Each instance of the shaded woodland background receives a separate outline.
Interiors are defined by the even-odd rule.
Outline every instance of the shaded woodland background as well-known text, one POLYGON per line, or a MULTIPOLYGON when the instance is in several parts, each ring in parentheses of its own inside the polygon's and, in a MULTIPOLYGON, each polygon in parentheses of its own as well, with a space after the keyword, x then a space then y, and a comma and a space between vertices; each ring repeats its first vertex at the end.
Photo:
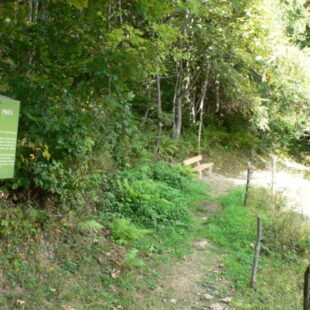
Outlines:
POLYGON ((174 162, 199 152, 206 154, 217 145, 229 150, 240 149, 250 152, 266 153, 279 148, 284 154, 293 154, 304 159, 309 156, 310 76, 309 46, 310 42, 309 15, 309 3, 302 0, 271 1, 267 0, 138 0, 134 1, 82 0, 52 1, 48 0, 8 0, 0 2, 0 93, 21 101, 21 114, 17 160, 16 180, 1 182, 4 189, 19 195, 19 200, 45 196, 55 197, 66 200, 71 194, 95 188, 102 182, 101 174, 131 167, 136 162, 151 161, 155 158, 174 162))

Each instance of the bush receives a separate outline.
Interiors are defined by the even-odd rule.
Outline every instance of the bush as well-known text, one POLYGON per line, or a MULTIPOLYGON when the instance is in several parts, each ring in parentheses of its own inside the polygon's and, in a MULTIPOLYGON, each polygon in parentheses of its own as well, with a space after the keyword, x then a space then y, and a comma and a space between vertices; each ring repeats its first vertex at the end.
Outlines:
POLYGON ((178 167, 172 167, 165 163, 160 162, 156 164, 143 165, 133 170, 121 173, 115 178, 117 181, 111 183, 103 199, 103 203, 107 210, 117 216, 130 218, 134 222, 148 228, 161 228, 167 226, 185 226, 191 222, 191 216, 188 207, 192 200, 196 200, 201 196, 205 194, 203 184, 193 180, 191 175, 186 171, 178 167))

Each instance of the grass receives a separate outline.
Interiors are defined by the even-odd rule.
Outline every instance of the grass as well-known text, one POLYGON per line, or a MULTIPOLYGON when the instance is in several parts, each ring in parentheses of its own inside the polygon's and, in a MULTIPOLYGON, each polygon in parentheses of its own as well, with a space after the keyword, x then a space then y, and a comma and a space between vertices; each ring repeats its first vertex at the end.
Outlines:
POLYGON ((238 188, 231 191, 222 201, 224 207, 222 213, 211 219, 207 229, 207 235, 218 246, 218 250, 226 254, 223 260, 226 266, 225 277, 231 281, 237 291, 232 305, 238 309, 272 310, 279 309, 285 310, 302 309, 303 279, 303 274, 309 261, 308 249, 309 235, 309 230, 305 229, 304 219, 295 214, 279 211, 275 214, 268 205, 267 193, 262 189, 253 190, 249 206, 243 207, 243 188, 238 188), (263 243, 261 252, 256 291, 249 288, 253 255, 253 248, 256 237, 256 217, 259 213, 263 219, 263 233, 267 243, 263 243))
POLYGON ((1 288, 0 309, 7 310, 27 309, 31 310, 50 309, 78 310, 83 309, 114 309, 119 306, 125 309, 135 308, 135 291, 140 290, 153 290, 156 286, 156 280, 161 274, 161 267, 182 257, 189 251, 190 242, 196 229, 190 211, 198 200, 206 198, 205 187, 194 179, 189 171, 180 167, 170 167, 162 162, 156 165, 146 165, 117 175, 112 184, 107 184, 96 213, 92 217, 82 218, 74 211, 70 211, 60 217, 55 217, 47 211, 9 205, 1 209, 0 218, 0 231, 2 242, 0 249, 1 258, 0 265, 0 284, 1 288), (140 218, 136 212, 143 212, 140 218))
MULTIPOLYGON (((198 201, 211 201, 204 186, 192 178, 191 174, 181 167, 170 167, 162 162, 156 165, 147 165, 119 174, 114 182, 108 183, 93 218, 82 219, 73 211, 56 218, 44 211, 10 205, 0 210, 0 231, 2 239, 0 250, 0 284, 1 288, 0 309, 9 310, 62 309, 66 310, 103 309, 137 309, 137 296, 147 296, 157 287, 158 281, 175 263, 191 251, 192 241, 208 237, 213 241, 225 264, 224 276, 234 286, 235 294, 231 306, 236 309, 275 310, 302 309, 303 273, 309 261, 309 232, 301 217, 285 212, 278 206, 276 216, 269 206, 266 192, 260 189, 252 190, 248 208, 243 206, 244 188, 236 188, 220 200, 224 211, 204 221, 199 218, 205 209, 198 201), (259 213, 263 219, 264 242, 262 249, 259 267, 257 291, 249 288, 253 250, 256 235, 256 217, 259 213)), ((156 304, 156 300, 150 298, 149 302, 156 304)))

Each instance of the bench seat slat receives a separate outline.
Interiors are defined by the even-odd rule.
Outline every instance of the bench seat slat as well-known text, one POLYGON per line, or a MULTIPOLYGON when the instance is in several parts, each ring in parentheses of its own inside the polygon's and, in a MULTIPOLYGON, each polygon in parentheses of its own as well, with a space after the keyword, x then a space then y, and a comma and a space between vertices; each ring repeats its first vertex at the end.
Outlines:
POLYGON ((213 168, 211 167, 215 164, 213 163, 207 163, 203 164, 197 167, 193 168, 193 172, 199 172, 203 170, 209 168, 213 168))
POLYGON ((183 161, 183 165, 185 166, 190 165, 194 163, 198 162, 202 160, 202 156, 200 154, 199 156, 193 157, 183 161))

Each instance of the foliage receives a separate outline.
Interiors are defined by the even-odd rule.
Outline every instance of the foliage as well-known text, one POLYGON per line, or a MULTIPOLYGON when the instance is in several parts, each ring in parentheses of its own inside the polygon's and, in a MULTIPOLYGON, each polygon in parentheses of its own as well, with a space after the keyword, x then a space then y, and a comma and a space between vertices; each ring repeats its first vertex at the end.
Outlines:
POLYGON ((310 230, 307 224, 303 218, 299 216, 292 212, 286 212, 280 211, 277 216, 272 218, 266 223, 265 232, 268 239, 268 248, 269 250, 277 253, 281 256, 287 259, 293 259, 300 255, 305 255, 309 254, 310 234, 310 230))
POLYGON ((138 250, 136 249, 132 249, 126 256, 125 261, 126 262, 124 262, 127 267, 139 267, 144 265, 144 263, 141 259, 137 258, 138 252, 138 250))
POLYGON ((219 141, 232 133, 237 137, 231 144, 239 148, 253 146, 261 138, 265 145, 290 149, 299 142, 308 143, 298 138, 307 132, 309 112, 309 55, 299 47, 305 41, 307 14, 302 1, 235 0, 231 1, 198 0, 185 2, 166 0, 144 0, 134 2, 87 0, 46 1, 32 0, 24 5, 17 1, 5 1, 0 4, 0 26, 2 30, 0 38, 0 92, 22 102, 17 158, 16 180, 3 183, 7 188, 16 192, 27 191, 36 197, 53 194, 59 199, 68 201, 86 186, 91 177, 94 158, 101 158, 96 163, 96 169, 106 173, 107 163, 111 163, 114 170, 127 167, 140 158, 152 159, 156 135, 156 123, 161 122, 163 127, 158 156, 174 161, 183 148, 189 147, 187 153, 197 153, 197 136, 190 141, 175 142, 168 137, 176 117, 175 98, 183 100, 181 114, 183 135, 193 135, 199 126, 200 100, 205 97, 205 114, 202 120, 223 128, 223 135, 209 127, 202 131, 205 146, 212 140, 212 131, 219 141), (157 75, 161 84, 161 117, 157 112, 157 75), (238 133, 230 130, 234 122, 239 126, 240 116, 244 121, 238 133), (208 83, 206 94, 201 94, 206 75, 208 83), (106 157, 101 157, 103 149, 106 157))
POLYGON ((50 226, 52 222, 52 218, 48 211, 42 210, 38 210, 24 207, 18 208, 13 207, 9 208, 1 209, 0 216, 0 238, 3 240, 9 240, 14 243, 19 242, 20 238, 28 240, 35 239, 41 236, 43 230, 50 226))
MULTIPOLYGON (((63 308, 63 306, 113 309, 117 307, 129 308, 134 307, 136 290, 142 287, 145 289, 156 286, 155 281, 159 274, 157 270, 159 264, 173 262, 187 253, 195 231, 195 225, 189 225, 190 218, 181 226, 172 222, 171 225, 163 226, 158 231, 143 228, 145 223, 135 223, 107 204, 117 203, 116 191, 111 189, 119 186, 117 180, 94 175, 95 182, 102 182, 103 190, 97 195, 102 195, 96 204, 97 212, 87 213, 83 216, 75 211, 62 212, 57 208, 45 210, 31 209, 9 205, 9 200, 1 200, 0 225, 1 245, 0 249, 1 255, 2 285, 6 288, 0 299, 1 309, 14 309, 17 300, 21 300, 33 308, 45 307, 47 299, 51 308, 63 308)), ((169 184, 187 203, 193 203, 206 196, 203 185, 199 186, 188 171, 180 167, 171 167, 164 163, 145 165, 116 175, 120 183, 126 179, 130 182, 136 181, 155 182, 138 195, 148 195, 157 198, 158 195, 167 195, 165 185, 169 184), (151 179, 153 175, 158 181, 151 179)), ((174 197, 165 197, 171 203, 176 202, 174 197)), ((181 206, 189 212, 191 205, 181 206)))
MULTIPOLYGON (((163 162, 155 164, 143 165, 131 171, 126 171, 120 174, 117 178, 118 180, 112 185, 111 190, 106 193, 103 201, 104 207, 108 207, 107 211, 132 219, 135 222, 146 227, 159 229, 170 226, 181 226, 189 224, 191 220, 191 216, 188 209, 188 204, 193 201, 204 195, 203 187, 193 180, 192 176, 188 177, 188 172, 184 173, 182 168, 177 167, 169 167, 169 165, 163 162)), ((120 223, 127 224, 126 219, 120 223)))
POLYGON ((151 230, 144 229, 140 229, 138 228, 128 219, 122 218, 124 219, 119 219, 112 222, 111 227, 111 232, 114 239, 121 243, 126 243, 141 239, 142 238, 147 234, 151 232, 151 230))

